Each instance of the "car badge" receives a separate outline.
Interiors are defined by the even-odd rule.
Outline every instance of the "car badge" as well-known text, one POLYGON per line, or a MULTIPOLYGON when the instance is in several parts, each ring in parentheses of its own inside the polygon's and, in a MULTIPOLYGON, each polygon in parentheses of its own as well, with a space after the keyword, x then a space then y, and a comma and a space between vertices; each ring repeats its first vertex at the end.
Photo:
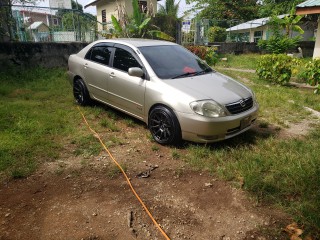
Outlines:
POLYGON ((241 107, 245 107, 246 105, 245 101, 241 99, 239 102, 241 106, 241 107))

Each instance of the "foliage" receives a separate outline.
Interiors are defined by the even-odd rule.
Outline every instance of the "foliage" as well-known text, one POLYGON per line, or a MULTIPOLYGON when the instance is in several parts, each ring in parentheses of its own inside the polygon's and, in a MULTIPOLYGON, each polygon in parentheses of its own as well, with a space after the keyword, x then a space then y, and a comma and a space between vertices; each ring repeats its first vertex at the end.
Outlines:
POLYGON ((246 21, 251 20, 257 18, 258 14, 258 9, 259 5, 258 5, 256 0, 241 0, 237 1, 223 0, 187 0, 186 3, 194 3, 193 11, 201 11, 198 15, 199 18, 213 19, 226 20, 230 20, 237 19, 242 21, 246 21))
POLYGON ((178 17, 179 5, 180 1, 176 4, 175 5, 175 0, 166 0, 165 3, 165 5, 161 5, 160 3, 158 10, 158 14, 164 15, 167 16, 172 16, 178 19, 178 17))
POLYGON ((173 16, 169 15, 156 14, 155 17, 152 18, 150 24, 151 27, 157 26, 158 30, 168 35, 168 36, 177 37, 177 35, 179 30, 180 29, 176 27, 182 22, 180 20, 173 16))
POLYGON ((273 54, 271 55, 266 55, 262 56, 258 62, 258 65, 256 71, 259 78, 273 83, 280 84, 286 84, 290 80, 294 66, 298 64, 298 60, 284 54, 273 54))
POLYGON ((269 53, 279 54, 288 52, 288 50, 293 49, 297 47, 300 40, 301 40, 301 36, 291 37, 293 31, 297 31, 302 35, 303 31, 298 24, 301 19, 301 16, 295 16, 292 10, 291 14, 283 18, 282 19, 275 15, 273 15, 268 23, 269 26, 271 27, 272 35, 268 40, 264 40, 260 39, 258 45, 261 49, 266 51, 269 53), (283 28, 285 29, 285 34, 281 33, 283 28))
MULTIPOLYGON (((132 0, 133 14, 132 16, 129 16, 121 6, 118 6, 119 18, 118 20, 113 14, 111 17, 112 23, 115 30, 115 37, 132 37, 143 38, 146 36, 151 37, 155 37, 167 40, 173 41, 174 38, 158 30, 159 29, 154 30, 150 30, 151 26, 150 27, 150 22, 152 18, 152 12, 148 9, 148 13, 141 12, 139 7, 138 0, 132 0)), ((152 7, 149 8, 152 9, 152 7)))
POLYGON ((217 55, 216 50, 214 47, 198 46, 187 46, 186 48, 190 51, 192 52, 200 58, 206 61, 210 66, 215 65, 218 61, 218 53, 217 55))
POLYGON ((267 40, 262 40, 261 38, 258 42, 258 45, 261 49, 266 51, 267 53, 280 54, 288 52, 290 50, 295 49, 298 45, 302 37, 298 36, 291 38, 287 36, 281 35, 278 36, 274 35, 267 40))
POLYGON ((263 0, 262 2, 261 0, 261 5, 259 8, 259 16, 262 17, 268 17, 272 15, 273 14, 278 14, 276 15, 289 13, 291 9, 300 3, 304 2, 306 0, 263 0))
POLYGON ((213 26, 209 28, 208 33, 208 38, 209 42, 224 42, 226 40, 227 36, 227 34, 226 29, 218 26, 213 26))
POLYGON ((318 58, 319 59, 314 59, 308 63, 306 65, 305 69, 305 73, 304 75, 308 84, 309 84, 312 86, 317 86, 317 88, 315 91, 315 93, 320 93, 320 59, 318 58))

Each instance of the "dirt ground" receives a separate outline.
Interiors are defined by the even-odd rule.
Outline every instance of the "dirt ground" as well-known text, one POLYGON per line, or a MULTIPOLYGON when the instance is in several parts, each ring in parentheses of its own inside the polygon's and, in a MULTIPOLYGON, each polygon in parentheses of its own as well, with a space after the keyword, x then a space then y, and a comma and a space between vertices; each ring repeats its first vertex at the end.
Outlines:
MULTIPOLYGON (((106 152, 102 151, 99 156, 75 156, 72 144, 66 146, 59 159, 53 162, 46 162, 41 165, 38 171, 28 178, 2 182, 0 186, 0 239, 120 239, 165 239, 153 223, 131 191, 124 177, 116 169, 114 164, 106 152)), ((274 207, 260 205, 242 190, 234 187, 229 183, 215 179, 207 173, 191 170, 182 159, 172 159, 171 148, 158 145, 158 152, 151 148, 155 143, 146 142, 146 129, 142 124, 132 129, 123 125, 119 134, 125 134, 126 143, 110 148, 113 155, 121 164, 126 166, 126 171, 136 191, 170 239, 215 239, 222 240, 255 239, 263 240, 270 239, 288 239, 288 235, 282 231, 293 220, 274 207), (136 177, 141 173, 155 167, 148 178, 136 177)), ((103 134, 104 139, 108 136, 103 134)))

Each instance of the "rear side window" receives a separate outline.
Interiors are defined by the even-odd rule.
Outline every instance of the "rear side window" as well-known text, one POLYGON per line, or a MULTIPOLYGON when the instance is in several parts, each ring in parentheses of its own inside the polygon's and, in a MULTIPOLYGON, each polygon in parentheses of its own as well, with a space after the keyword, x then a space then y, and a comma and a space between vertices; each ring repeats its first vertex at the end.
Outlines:
POLYGON ((98 47, 94 47, 90 50, 86 56, 86 58, 98 63, 106 65, 110 65, 109 64, 111 53, 111 48, 106 46, 96 46, 98 47), (89 53, 90 51, 91 53, 90 55, 89 53), (87 56, 88 54, 88 58, 87 56))
POLYGON ((142 68, 142 67, 140 64, 132 54, 124 49, 116 48, 115 54, 113 62, 113 67, 123 71, 127 72, 129 68, 133 67, 137 67, 142 68))

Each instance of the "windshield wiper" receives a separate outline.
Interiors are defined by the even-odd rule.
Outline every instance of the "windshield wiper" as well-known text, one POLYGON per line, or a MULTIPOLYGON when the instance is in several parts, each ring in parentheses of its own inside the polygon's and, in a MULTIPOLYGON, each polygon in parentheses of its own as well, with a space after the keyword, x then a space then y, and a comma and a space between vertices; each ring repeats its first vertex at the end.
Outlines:
POLYGON ((189 72, 181 74, 171 78, 171 79, 182 78, 180 77, 195 76, 205 74, 210 72, 214 72, 213 71, 211 68, 207 68, 207 69, 201 71, 195 72, 189 72))
POLYGON ((207 68, 207 69, 200 71, 194 73, 194 76, 201 75, 211 72, 212 72, 212 69, 211 68, 207 68))
POLYGON ((186 72, 188 73, 184 73, 171 78, 172 79, 180 78, 185 77, 192 75, 192 77, 195 73, 196 75, 196 72, 186 72))

